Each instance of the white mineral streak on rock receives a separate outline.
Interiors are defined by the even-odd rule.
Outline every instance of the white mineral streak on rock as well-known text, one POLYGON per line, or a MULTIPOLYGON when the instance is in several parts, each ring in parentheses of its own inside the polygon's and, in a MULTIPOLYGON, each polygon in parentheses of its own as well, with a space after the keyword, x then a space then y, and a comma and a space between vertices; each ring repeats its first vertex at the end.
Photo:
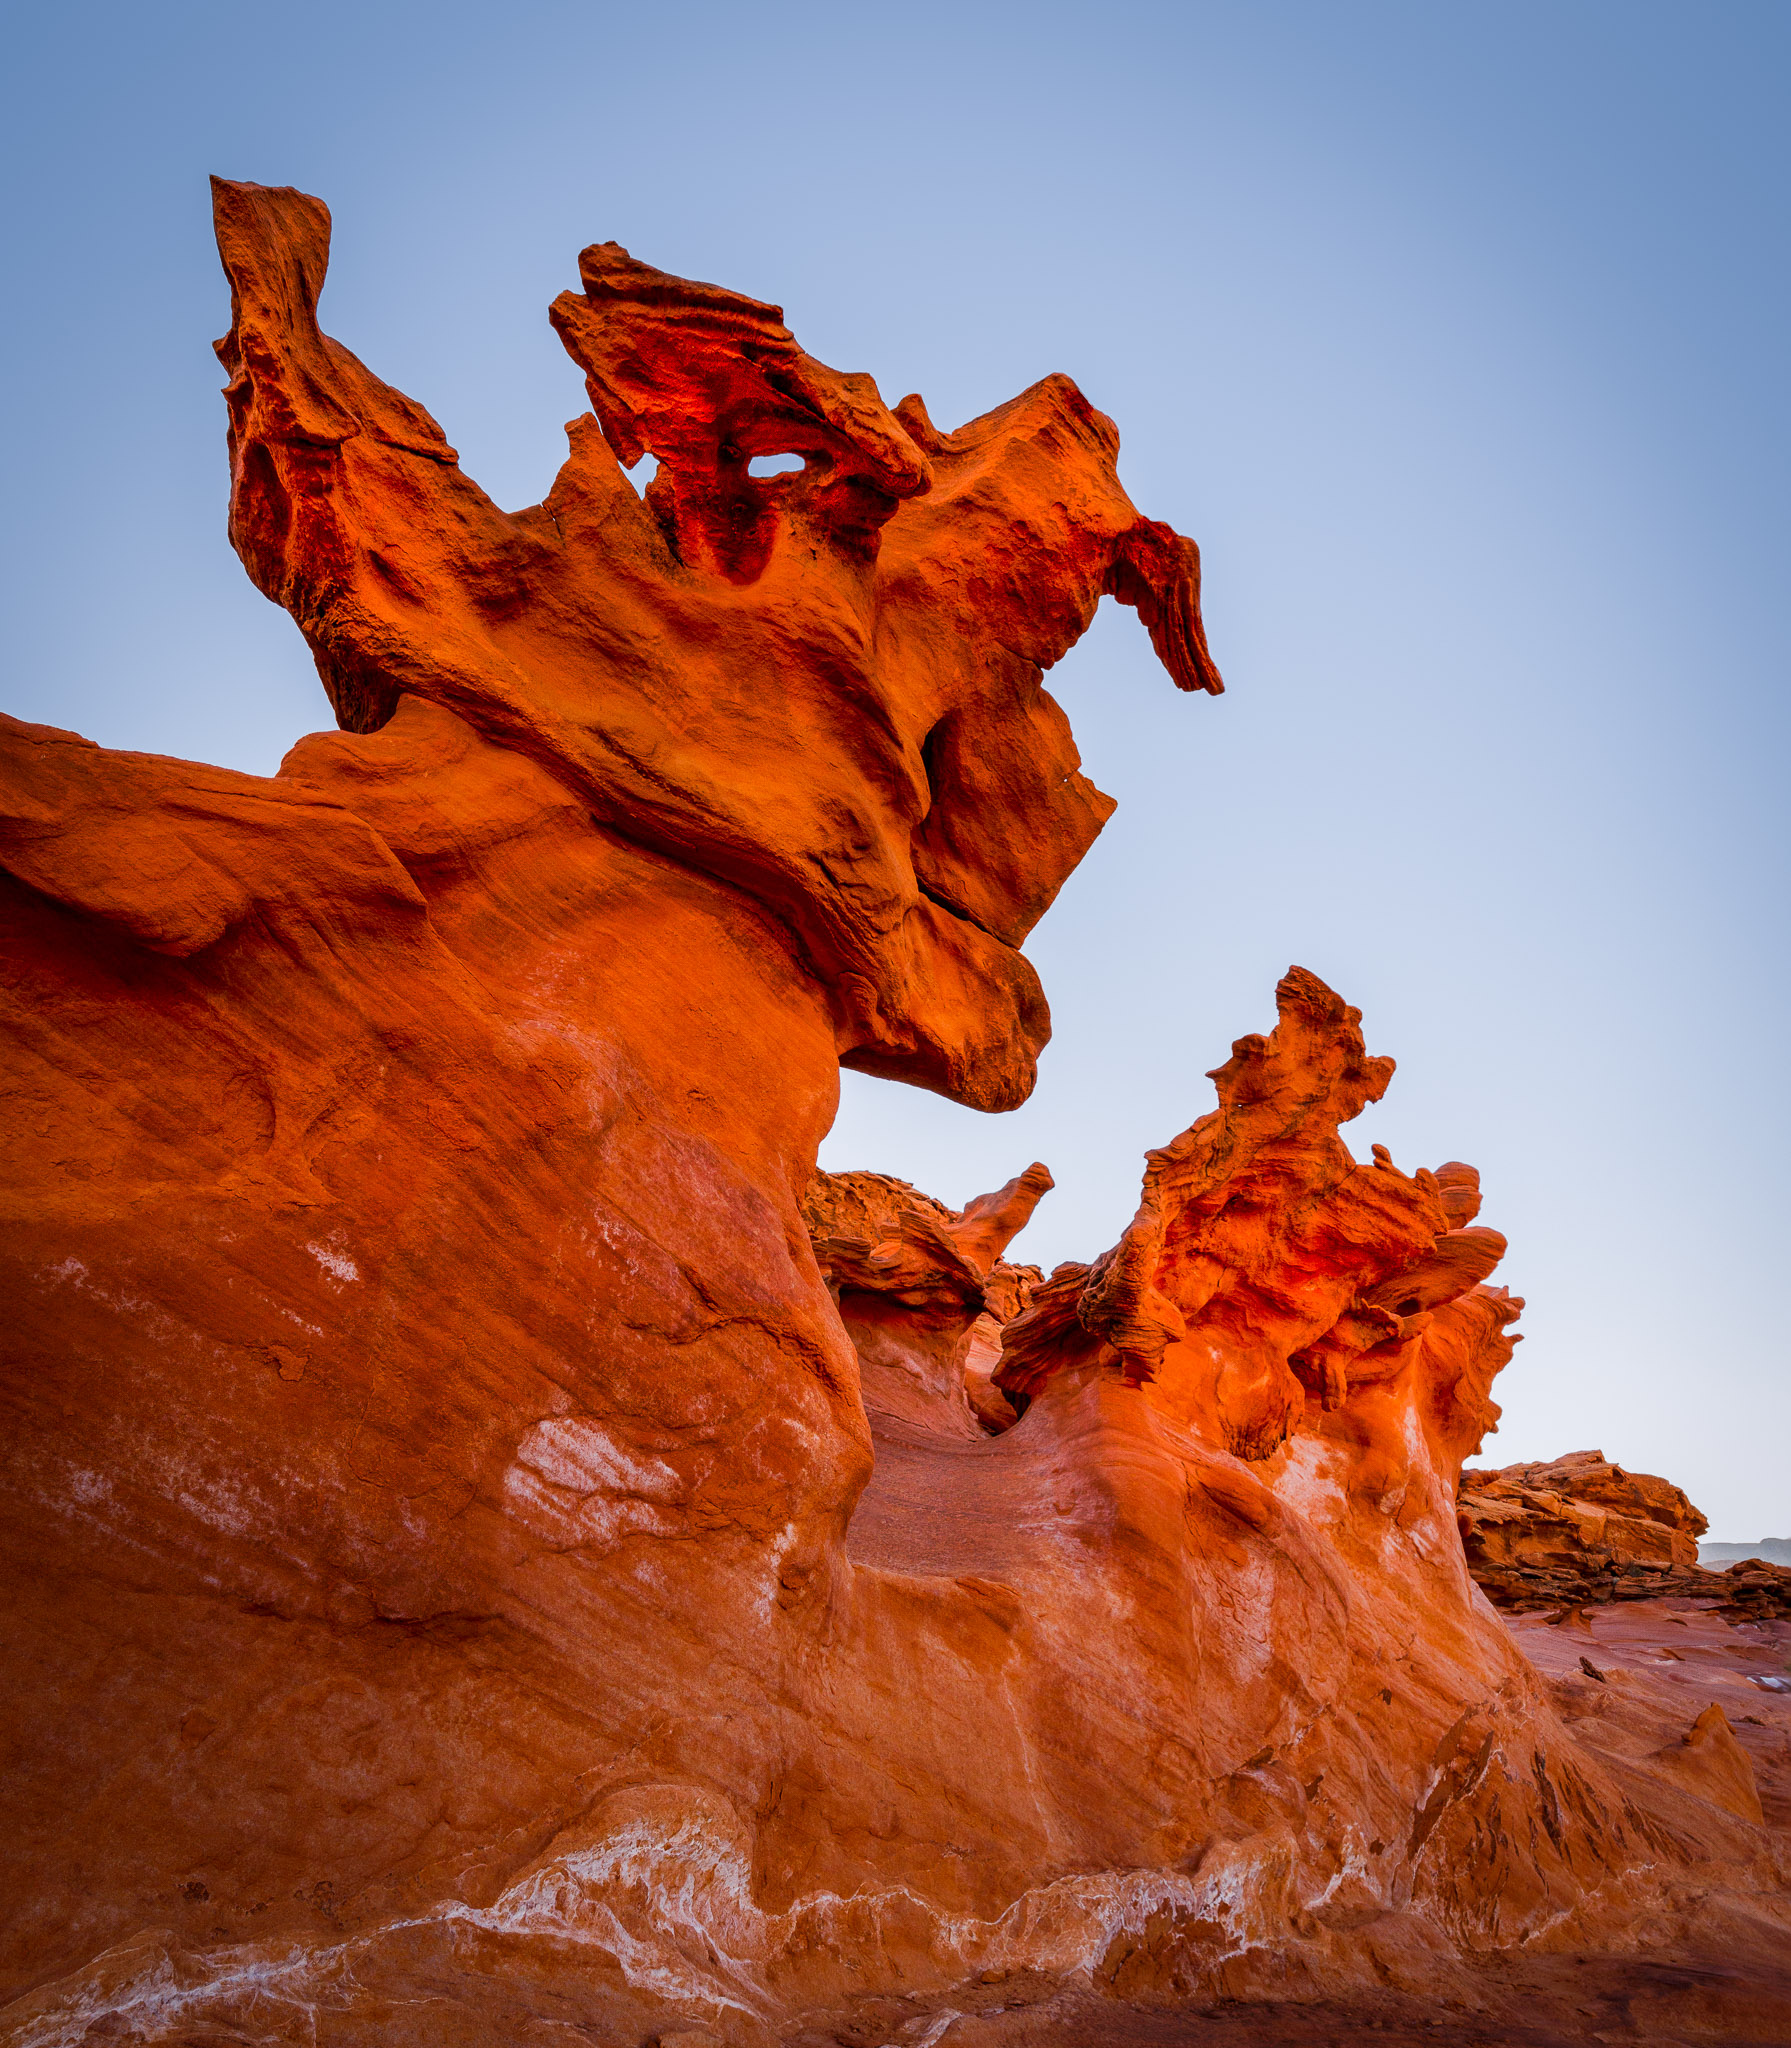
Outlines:
POLYGON ((359 1271, 353 1260, 344 1252, 335 1247, 309 1243, 305 1248, 320 1267, 339 1282, 344 1284, 360 1280, 359 1271))
MULTIPOLYGON (((816 1892, 769 1916, 752 1900, 750 1842, 728 1802, 698 1787, 650 1786, 613 1795, 579 1831, 582 1841, 561 1840, 487 1907, 454 1902, 317 1947, 291 1941, 182 1953, 166 1930, 144 1934, 0 2013, 8 2048, 76 2048, 96 2022, 124 2020, 135 2040, 165 2041, 198 2024, 226 2024, 245 2002, 310 2016, 347 2007, 352 1991, 376 1981, 382 1948, 420 1927, 456 1923, 520 1941, 546 1941, 611 1957, 630 1986, 659 2006, 712 2020, 728 2009, 771 2024, 784 2014, 767 1981, 779 1959, 851 1939, 873 1939, 886 1913, 895 1908, 906 1936, 924 1903, 903 1886, 856 1895, 816 1892)), ((933 1949, 946 1975, 964 1981, 986 1968, 1071 1974, 1097 1966, 1118 1932, 1140 1932, 1162 1907, 1225 1930, 1211 1961, 1274 1941, 1284 1911, 1289 1859, 1284 1844, 1236 1845, 1194 1878, 1151 1872, 1098 1873, 1066 1878, 1023 1894, 995 1921, 935 1914, 933 1949)), ((937 2014, 925 2042, 937 2042, 960 2013, 937 2014)))
POLYGON ((609 1548, 631 1533, 675 1534, 678 1526, 663 1510, 683 1495, 683 1481, 662 1459, 627 1446, 589 1416, 552 1416, 534 1425, 523 1437, 503 1478, 506 1503, 521 1522, 556 1549, 609 1548))

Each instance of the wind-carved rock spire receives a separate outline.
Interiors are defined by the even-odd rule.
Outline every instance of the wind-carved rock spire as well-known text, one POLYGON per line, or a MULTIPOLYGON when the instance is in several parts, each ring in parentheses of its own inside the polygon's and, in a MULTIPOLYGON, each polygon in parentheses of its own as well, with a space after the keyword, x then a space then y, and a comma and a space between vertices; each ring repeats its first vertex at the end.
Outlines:
POLYGON ((555 301, 553 323, 586 374, 595 414, 570 423, 571 454, 543 504, 510 516, 465 476, 436 422, 320 331, 315 310, 329 260, 329 213, 297 191, 213 181, 219 245, 232 287, 233 327, 217 349, 230 374, 231 538, 258 587, 290 611, 306 635, 343 727, 380 730, 406 696, 447 708, 488 738, 541 764, 606 827, 745 890, 790 927, 833 1002, 844 1060, 994 1110, 1023 1101, 1050 1026, 1042 992, 1019 948, 1113 808, 1083 775, 1067 723, 1040 680, 1085 631, 1103 593, 1135 607, 1180 688, 1221 690, 1200 623, 1198 549, 1133 507, 1117 479, 1118 432, 1065 377, 1053 377, 951 434, 933 428, 918 397, 888 410, 869 376, 837 373, 802 352, 774 306, 653 270, 611 242, 581 257, 582 290, 555 301), (799 472, 754 477, 752 459, 777 452, 803 456, 799 472), (658 464, 643 501, 623 472, 650 455, 658 464))
POLYGON ((1386 1092, 1395 1062, 1366 1054, 1360 1015, 1305 969, 1293 967, 1278 986, 1276 1030, 1236 1041, 1229 1062, 1212 1073, 1220 1106, 1148 1159, 1139 1211, 1117 1245, 1092 1264, 1059 1266, 1005 1331, 995 1385, 1030 1400, 1054 1373, 1101 1370, 1150 1388, 1153 1402, 1217 1448, 1251 1463, 1271 1456, 1306 1419, 1337 1415, 1375 1446, 1359 1483, 1381 1493, 1404 1474, 1399 1414, 1379 1412, 1408 1379, 1451 1390, 1423 1409, 1436 1430, 1463 1443, 1455 1467, 1498 1417, 1484 1391, 1518 1339, 1501 1335, 1523 1303, 1481 1286, 1507 1249, 1502 1235, 1471 1224, 1479 1206, 1478 1174, 1458 1162, 1405 1176, 1378 1145, 1368 1166, 1356 1162, 1338 1130, 1386 1092))

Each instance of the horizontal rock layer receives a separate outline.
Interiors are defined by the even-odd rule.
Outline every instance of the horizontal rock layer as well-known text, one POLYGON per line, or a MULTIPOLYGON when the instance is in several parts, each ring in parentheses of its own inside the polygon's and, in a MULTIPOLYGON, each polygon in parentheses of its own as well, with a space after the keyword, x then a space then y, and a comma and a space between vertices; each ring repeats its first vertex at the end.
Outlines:
POLYGON ((1553 1602, 1580 1604, 1655 1597, 1665 1593, 1720 1600, 1744 1610, 1791 1609, 1791 1570, 1753 1559, 1721 1572, 1701 1567, 1698 1540, 1708 1523, 1680 1489, 1657 1477, 1625 1471, 1595 1450, 1501 1469, 1463 1471, 1456 1512, 1471 1573, 1493 1603, 1509 1610, 1553 1602))

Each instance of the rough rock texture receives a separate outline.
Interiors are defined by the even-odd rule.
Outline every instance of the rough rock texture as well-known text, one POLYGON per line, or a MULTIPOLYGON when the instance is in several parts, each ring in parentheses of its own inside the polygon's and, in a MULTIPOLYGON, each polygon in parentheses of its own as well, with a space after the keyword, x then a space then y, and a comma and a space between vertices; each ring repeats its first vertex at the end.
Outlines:
POLYGON ((874 1433, 880 1421, 901 1419, 956 1435, 998 1434, 1012 1425, 1023 1407, 990 1383, 1003 1326, 1020 1312, 1041 1276, 1035 1267, 1014 1267, 1000 1256, 1054 1183, 1046 1167, 1036 1163, 1001 1188, 954 1212, 904 1182, 873 1173, 815 1174, 801 1204, 814 1251, 859 1359, 861 1396, 874 1433))
POLYGON ((1744 1559, 1725 1572, 1701 1566, 1699 1539, 1708 1522, 1682 1491, 1659 1477, 1628 1472, 1596 1451, 1584 1451, 1549 1462, 1462 1472, 1456 1512, 1471 1573, 1494 1604, 1510 1610, 1563 1601, 1571 1605, 1654 1597, 1669 1592, 1722 1601, 1741 1612, 1791 1611, 1791 1571, 1763 1560, 1744 1559))
POLYGON ((1661 1478, 1628 1472, 1595 1450, 1501 1469, 1463 1471, 1457 1515, 1470 1568, 1495 1605, 1510 1606, 1548 1601, 1645 1597, 1699 1566, 1698 1538, 1709 1524, 1684 1493, 1661 1478))
POLYGON ((1597 2004, 1726 2041, 1786 2038, 1784 1835, 1745 1715, 1722 1731, 1694 1697, 1640 1759, 1579 1729, 1467 1575, 1453 1493, 1514 1337, 1471 1170, 1356 1163, 1338 1131, 1390 1078, 1333 992, 1295 969, 1271 1036, 1238 1041, 1211 1114, 1149 1160, 1139 1215, 1110 1254, 1037 1283, 999 1255, 1049 1181, 1039 1168, 957 1214, 876 1176, 813 1177, 843 1060, 993 1110, 1025 1096, 1048 1018, 1019 945, 1107 814, 1041 681, 1108 593, 1136 607, 1177 683, 1211 689, 1192 545, 1135 513, 1116 480, 1114 429, 1060 378, 951 434, 802 354, 774 309, 592 249, 554 315, 594 403, 544 505, 506 515, 464 477, 437 426, 316 326, 328 215, 302 194, 222 185, 234 543, 309 638, 343 730, 301 741, 271 780, 130 754, 10 721, 0 731, 7 1305, 0 1533, 9 1608, 0 1983, 19 2042, 624 2043, 699 2031, 732 2044, 1164 2040, 1222 1999, 1262 2005, 1251 2039, 1333 2039, 1446 2010, 1503 2040, 1555 2038, 1597 2004), (788 450, 802 471, 757 479, 753 459, 788 450), (658 461, 643 498, 622 465, 658 461))
POLYGON ((1059 1266, 1006 1333, 997 1385, 1033 1398, 1054 1378, 1111 1370, 1128 1386, 1152 1385, 1151 1404, 1234 1463, 1220 1484, 1231 1502, 1256 1501, 1262 1490, 1243 1468, 1273 1457, 1302 1424, 1353 1450, 1347 1489, 1416 1520, 1428 1503, 1423 1477, 1414 1478, 1413 1422, 1423 1430, 1436 1471, 1451 1494, 1462 1458, 1498 1420, 1487 1390, 1518 1338, 1503 1335, 1524 1305, 1505 1290, 1480 1286, 1506 1250, 1498 1232, 1476 1226, 1478 1175, 1458 1162, 1407 1178, 1378 1146, 1371 1166, 1357 1165, 1337 1129, 1385 1091, 1394 1063, 1366 1055, 1357 1013, 1308 972, 1293 968, 1277 990, 1280 1020, 1272 1036, 1239 1039, 1228 1064, 1212 1073, 1221 1107, 1148 1159, 1140 1208, 1120 1243, 1091 1266, 1059 1266))

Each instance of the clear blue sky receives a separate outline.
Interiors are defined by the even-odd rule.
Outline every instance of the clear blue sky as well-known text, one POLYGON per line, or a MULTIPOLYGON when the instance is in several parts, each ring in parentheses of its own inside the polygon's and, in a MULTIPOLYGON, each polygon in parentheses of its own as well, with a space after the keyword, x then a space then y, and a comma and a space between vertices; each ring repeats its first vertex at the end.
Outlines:
POLYGON ((1350 1131, 1406 1165, 1474 1160, 1530 1310, 1490 1462, 1591 1447, 1684 1484, 1724 1538, 1791 1533, 1787 1334, 1786 613, 1791 7, 1631 0, 827 6, 81 5, 9 9, 1 142, 9 229, 2 706, 103 741, 265 770, 329 714, 295 629, 250 588, 224 541, 224 416, 209 342, 228 322, 204 188, 208 171, 316 191, 337 216, 327 327, 439 416, 469 471, 510 507, 543 495, 583 394, 544 317, 585 242, 614 237, 654 264, 782 302, 806 347, 955 422, 1060 369, 1119 420, 1135 500, 1201 540, 1222 701, 1178 698, 1129 615, 1107 615, 1052 679, 1118 815, 1033 942, 1058 1023, 1034 1103, 996 1120, 854 1076, 825 1162, 894 1170, 957 1204, 1039 1155, 1060 1180, 1020 1250, 1046 1264, 1104 1249, 1132 1211, 1141 1155, 1211 1106, 1204 1071, 1271 1018, 1274 980, 1298 960, 1364 1008, 1371 1047, 1401 1062, 1390 1096, 1350 1131))

